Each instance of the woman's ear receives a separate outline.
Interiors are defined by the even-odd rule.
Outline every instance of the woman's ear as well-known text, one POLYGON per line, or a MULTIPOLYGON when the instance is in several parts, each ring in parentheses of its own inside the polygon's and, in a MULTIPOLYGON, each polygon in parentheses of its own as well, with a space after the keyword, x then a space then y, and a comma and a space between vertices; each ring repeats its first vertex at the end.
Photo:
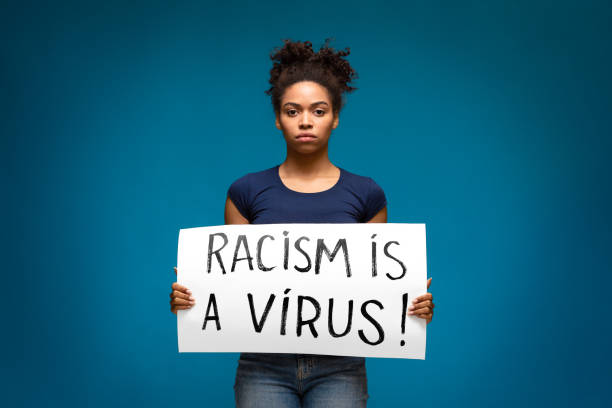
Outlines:
POLYGON ((338 126, 339 120, 339 113, 335 113, 337 114, 334 114, 334 118, 333 120, 332 127, 334 130, 338 126))
POLYGON ((276 125, 277 129, 282 130, 280 123, 280 120, 279 115, 277 112, 275 115, 275 127, 276 125))

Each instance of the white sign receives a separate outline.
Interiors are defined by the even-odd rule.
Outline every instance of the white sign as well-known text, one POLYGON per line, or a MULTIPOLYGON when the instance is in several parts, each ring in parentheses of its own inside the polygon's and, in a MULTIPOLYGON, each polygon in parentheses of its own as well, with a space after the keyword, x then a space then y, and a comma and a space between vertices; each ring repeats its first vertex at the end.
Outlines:
POLYGON ((178 249, 178 283, 190 289, 196 303, 190 310, 178 310, 178 336, 179 352, 246 352, 314 354, 424 359, 426 342, 426 320, 407 314, 413 298, 426 293, 426 247, 425 224, 357 223, 353 224, 264 224, 230 225, 180 229, 178 249))

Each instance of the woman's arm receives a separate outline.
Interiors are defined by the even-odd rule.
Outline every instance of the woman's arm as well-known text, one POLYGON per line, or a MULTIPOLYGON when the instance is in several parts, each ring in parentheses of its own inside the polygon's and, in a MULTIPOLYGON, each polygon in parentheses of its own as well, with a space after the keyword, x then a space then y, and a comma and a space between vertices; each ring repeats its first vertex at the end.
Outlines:
POLYGON ((387 221, 387 206, 386 206, 378 212, 368 223, 386 223, 387 221))
POLYGON ((244 217, 242 215, 234 204, 228 196, 225 205, 225 225, 232 224, 249 224, 249 221, 244 217))

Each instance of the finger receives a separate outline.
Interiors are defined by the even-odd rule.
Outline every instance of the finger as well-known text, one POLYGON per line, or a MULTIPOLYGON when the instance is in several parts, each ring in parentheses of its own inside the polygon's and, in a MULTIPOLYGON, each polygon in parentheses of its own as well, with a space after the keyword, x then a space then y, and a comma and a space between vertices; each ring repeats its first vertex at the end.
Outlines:
POLYGON ((186 293, 191 294, 191 291, 187 288, 186 287, 181 285, 176 282, 175 281, 172 285, 172 289, 180 291, 186 293))
POLYGON ((170 301, 171 305, 194 305, 195 303, 195 301, 193 300, 189 300, 177 298, 174 299, 170 301))
POLYGON ((181 298, 188 299, 192 296, 188 294, 177 290, 173 290, 175 291, 171 291, 169 295, 171 299, 172 298, 177 297, 181 298))
POLYGON ((174 306, 171 308, 171 312, 175 314, 177 314, 177 310, 184 310, 189 309, 192 307, 190 306, 180 305, 178 306, 174 306))
POLYGON ((431 319, 433 315, 430 312, 429 314, 424 314, 414 316, 416 317, 426 319, 431 319))
POLYGON ((178 291, 174 290, 170 295, 171 298, 177 298, 189 300, 196 300, 191 295, 178 291))
POLYGON ((428 293, 421 295, 413 299, 412 302, 413 304, 421 302, 427 300, 433 300, 433 296, 431 293, 428 293))
POLYGON ((174 270, 175 275, 177 275, 177 267, 176 266, 173 268, 174 270))
POLYGON ((428 307, 424 307, 426 308, 422 308, 418 309, 408 312, 409 315, 420 315, 430 313, 432 312, 432 309, 428 307))
POLYGON ((193 300, 189 300, 185 299, 175 298, 176 299, 171 299, 170 302, 171 305, 191 305, 195 304, 195 301, 193 300))
POLYGON ((431 282, 432 278, 430 277, 427 282, 427 289, 429 289, 431 282))
POLYGON ((189 305, 178 305, 173 307, 174 310, 184 310, 189 309, 193 306, 189 305))
POLYGON ((408 310, 413 310, 420 309, 426 307, 433 308, 433 302, 429 300, 425 300, 427 301, 420 302, 412 305, 408 307, 408 310))
POLYGON ((179 291, 175 290, 170 293, 170 298, 180 298, 184 299, 193 300, 193 296, 189 294, 179 291))

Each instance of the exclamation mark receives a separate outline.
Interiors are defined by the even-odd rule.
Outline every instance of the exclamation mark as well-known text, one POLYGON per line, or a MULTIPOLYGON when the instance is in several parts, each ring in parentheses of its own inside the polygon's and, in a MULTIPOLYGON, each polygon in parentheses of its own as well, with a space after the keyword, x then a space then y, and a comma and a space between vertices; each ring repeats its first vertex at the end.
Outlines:
MULTIPOLYGON (((402 310, 401 331, 401 335, 405 334, 405 324, 406 320, 407 312, 408 294, 406 292, 402 297, 402 301, 403 305, 402 310)), ((402 339, 400 343, 401 347, 405 345, 405 341, 402 339)))

